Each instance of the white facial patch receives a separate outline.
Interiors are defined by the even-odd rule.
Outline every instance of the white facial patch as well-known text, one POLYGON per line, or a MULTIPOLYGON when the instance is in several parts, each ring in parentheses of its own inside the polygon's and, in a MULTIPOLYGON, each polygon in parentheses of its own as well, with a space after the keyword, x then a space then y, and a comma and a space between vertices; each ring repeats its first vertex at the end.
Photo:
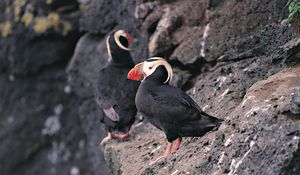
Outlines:
POLYGON ((143 65, 143 72, 145 73, 146 77, 150 75, 155 71, 158 66, 157 64, 156 66, 154 62, 147 62, 145 61, 143 65))
POLYGON ((109 57, 109 60, 113 59, 112 58, 111 52, 110 48, 109 41, 110 36, 108 36, 106 40, 106 45, 109 57))
POLYGON ((165 67, 168 73, 168 76, 165 82, 163 83, 168 83, 166 82, 171 81, 173 73, 171 65, 165 60, 159 57, 156 57, 152 58, 147 60, 150 60, 152 59, 156 61, 147 62, 149 61, 144 61, 142 71, 143 69, 143 71, 145 75, 146 78, 148 76, 155 72, 156 68, 161 65, 165 67))
POLYGON ((122 36, 128 39, 126 35, 125 31, 121 30, 118 30, 118 31, 114 33, 114 38, 116 43, 121 49, 129 51, 130 49, 122 45, 119 39, 120 37, 121 36, 122 36))

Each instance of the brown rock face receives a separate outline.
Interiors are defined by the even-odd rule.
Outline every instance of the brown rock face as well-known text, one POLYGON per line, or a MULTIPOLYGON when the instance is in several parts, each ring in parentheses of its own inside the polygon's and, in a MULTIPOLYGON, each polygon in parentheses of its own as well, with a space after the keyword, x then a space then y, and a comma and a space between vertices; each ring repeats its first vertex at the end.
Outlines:
MULTIPOLYGON (((169 5, 165 5, 160 8, 146 19, 145 28, 151 28, 147 26, 153 26, 153 23, 157 23, 156 29, 152 35, 151 35, 148 47, 150 56, 161 55, 165 56, 169 56, 177 45, 177 44, 172 42, 172 37, 173 33, 177 31, 182 26, 196 26, 202 24, 206 22, 206 10, 209 2, 203 1, 199 1, 193 0, 191 1, 178 1, 173 3, 169 5)), ((183 35, 189 31, 179 30, 183 35)))
POLYGON ((31 0, 17 0, 13 1, 0 1, 0 136, 0 174, 20 175, 45 174, 69 174, 73 175, 86 174, 96 175, 103 174, 173 174, 213 175, 224 174, 300 174, 300 128, 299 118, 300 110, 300 76, 299 60, 300 40, 289 27, 281 24, 281 20, 287 17, 287 0, 178 0, 174 1, 164 0, 155 1, 143 0, 116 0, 112 1, 98 0, 47 0, 43 1, 31 0), (180 150, 151 167, 148 163, 162 153, 165 147, 165 135, 146 121, 134 123, 133 136, 125 140, 114 140, 101 150, 98 145, 105 133, 99 122, 101 114, 94 101, 93 89, 97 71, 107 64, 107 55, 104 41, 106 34, 120 28, 127 30, 134 38, 131 54, 135 62, 140 62, 151 56, 162 56, 169 60, 174 68, 173 85, 186 90, 205 112, 225 120, 219 129, 208 133, 200 138, 184 138, 180 150))
MULTIPOLYGON (((151 127, 146 121, 133 128, 136 136, 124 142, 120 141, 109 144, 105 149, 105 156, 112 172, 119 174, 222 174, 295 174, 299 173, 298 165, 300 128, 299 117, 300 106, 299 75, 299 39, 294 39, 295 35, 288 27, 276 24, 280 18, 280 14, 285 14, 284 2, 270 1, 242 1, 208 2, 198 17, 205 20, 198 23, 186 23, 184 16, 173 8, 179 3, 183 6, 184 2, 177 1, 172 3, 162 5, 147 16, 142 29, 149 34, 149 55, 166 56, 175 67, 176 76, 174 84, 181 87, 190 87, 188 92, 206 112, 226 120, 217 131, 213 131, 200 138, 185 138, 181 148, 173 155, 153 166, 148 166, 147 163, 162 153, 165 147, 165 139, 159 130, 151 127), (190 75, 189 80, 183 86, 179 83, 187 77, 181 75, 190 75), (275 9, 271 13, 270 9, 275 9)), ((196 10, 200 7, 195 5, 196 10)))

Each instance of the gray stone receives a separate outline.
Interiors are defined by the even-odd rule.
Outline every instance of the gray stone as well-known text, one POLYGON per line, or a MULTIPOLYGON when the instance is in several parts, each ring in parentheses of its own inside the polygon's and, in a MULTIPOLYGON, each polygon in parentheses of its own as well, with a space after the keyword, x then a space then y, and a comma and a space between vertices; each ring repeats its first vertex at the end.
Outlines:
MULTIPOLYGON (((154 11, 154 15, 149 15, 145 23, 147 29, 154 24, 152 23, 157 23, 156 28, 154 32, 151 36, 149 40, 148 50, 150 56, 163 56, 168 57, 172 52, 176 46, 172 42, 172 34, 178 29, 182 26, 193 26, 205 23, 206 19, 205 13, 207 6, 207 1, 200 2, 202 1, 180 1, 163 6, 156 11, 154 11)), ((192 39, 197 39, 192 37, 188 37, 192 39)), ((183 47, 187 45, 181 46, 183 47)))
MULTIPOLYGON (((186 65, 194 63, 195 61, 199 59, 204 59, 202 58, 206 56, 201 54, 204 52, 205 46, 205 38, 203 38, 203 28, 202 30, 198 28, 194 28, 190 33, 186 34, 187 37, 182 41, 178 47, 176 47, 176 48, 172 54, 169 59, 172 60, 177 60, 186 65)), ((184 31, 180 31, 183 33, 184 33, 184 31)))
POLYGON ((118 9, 114 5, 113 1, 99 0, 92 0, 88 5, 87 9, 83 14, 80 19, 80 30, 85 31, 96 34, 105 34, 112 30, 117 24, 115 12, 118 9))
POLYGON ((136 5, 135 12, 135 18, 139 19, 143 19, 157 7, 158 7, 159 3, 156 1, 152 2, 149 2, 141 4, 137 6, 136 5))
POLYGON ((86 34, 80 38, 75 49, 74 54, 68 66, 67 71, 69 75, 69 81, 72 82, 73 88, 79 96, 86 98, 93 98, 94 94, 93 90, 95 89, 94 84, 96 81, 97 72, 101 70, 108 62, 108 56, 105 42, 103 38, 96 35, 90 34, 86 34))

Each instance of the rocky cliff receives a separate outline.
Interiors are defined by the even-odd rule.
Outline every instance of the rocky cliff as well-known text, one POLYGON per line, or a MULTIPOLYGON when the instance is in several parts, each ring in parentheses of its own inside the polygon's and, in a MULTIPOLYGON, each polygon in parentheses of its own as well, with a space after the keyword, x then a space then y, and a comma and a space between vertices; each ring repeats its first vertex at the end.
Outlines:
POLYGON ((118 0, 113 1, 97 0, 64 1, 54 0, 41 1, 33 0, 0 1, 0 56, 0 98, 1 124, 0 171, 6 174, 170 174, 294 174, 300 174, 300 67, 299 63, 300 51, 300 39, 286 23, 282 22, 288 15, 287 0, 194 0, 158 1, 136 0, 132 1, 118 0), (96 107, 93 95, 95 73, 107 63, 105 37, 108 32, 121 28, 128 30, 135 38, 131 54, 137 63, 151 56, 165 57, 173 65, 175 73, 172 84, 188 92, 206 112, 225 120, 218 130, 212 131, 200 138, 184 138, 181 148, 174 154, 157 164, 149 166, 149 162, 163 152, 165 145, 164 135, 146 121, 138 122, 133 126, 133 136, 123 141, 114 140, 103 148, 97 147, 104 133, 99 122, 99 115, 103 115, 96 107))

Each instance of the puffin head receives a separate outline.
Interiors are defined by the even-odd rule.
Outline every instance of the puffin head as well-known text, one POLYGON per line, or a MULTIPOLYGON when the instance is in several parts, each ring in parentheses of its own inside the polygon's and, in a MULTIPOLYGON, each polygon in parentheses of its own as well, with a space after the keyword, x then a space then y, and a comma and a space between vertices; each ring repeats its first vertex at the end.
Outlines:
POLYGON ((166 83, 170 82, 172 78, 173 72, 171 65, 164 59, 159 57, 152 57, 154 58, 150 58, 143 62, 138 64, 133 68, 129 71, 127 78, 131 80, 140 81, 146 79, 152 79, 166 83))
POLYGON ((113 32, 108 36, 106 40, 106 44, 109 56, 112 58, 116 55, 118 54, 119 55, 125 52, 129 52, 130 51, 129 46, 132 43, 133 39, 131 35, 127 32, 123 30, 119 30, 114 32, 113 32))

